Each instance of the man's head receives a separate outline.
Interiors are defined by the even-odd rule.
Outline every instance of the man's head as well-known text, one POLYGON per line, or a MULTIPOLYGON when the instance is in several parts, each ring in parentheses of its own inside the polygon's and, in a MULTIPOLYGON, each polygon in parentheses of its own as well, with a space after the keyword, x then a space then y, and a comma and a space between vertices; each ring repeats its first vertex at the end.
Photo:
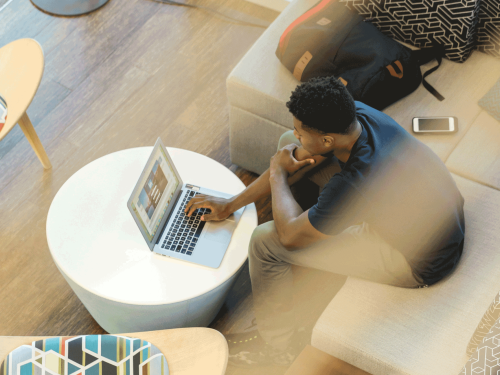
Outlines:
POLYGON ((344 85, 334 77, 312 79, 300 85, 295 89, 286 105, 294 117, 295 134, 306 150, 314 154, 324 153, 336 148, 343 148, 357 126, 355 102, 344 85))

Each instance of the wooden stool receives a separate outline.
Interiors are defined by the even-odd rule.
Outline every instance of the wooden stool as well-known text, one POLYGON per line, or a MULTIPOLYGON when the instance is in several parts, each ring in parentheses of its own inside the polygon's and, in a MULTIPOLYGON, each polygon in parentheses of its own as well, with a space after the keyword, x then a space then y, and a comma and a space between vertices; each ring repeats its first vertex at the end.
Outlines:
POLYGON ((43 51, 38 42, 32 39, 21 39, 10 43, 0 49, 0 94, 6 100, 8 109, 7 118, 5 125, 0 131, 0 142, 11 130, 18 123, 22 130, 45 169, 49 169, 52 167, 47 155, 26 112, 39 86, 43 74, 44 66, 44 60, 43 51))

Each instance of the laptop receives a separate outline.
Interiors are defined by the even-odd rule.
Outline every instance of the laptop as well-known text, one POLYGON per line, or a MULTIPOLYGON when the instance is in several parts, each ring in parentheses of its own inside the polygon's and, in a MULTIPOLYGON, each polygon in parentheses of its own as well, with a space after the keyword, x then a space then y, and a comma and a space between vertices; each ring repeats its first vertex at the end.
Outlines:
POLYGON ((207 222, 199 220, 204 213, 211 213, 209 209, 198 209, 189 217, 185 215, 184 210, 190 199, 200 194, 229 199, 232 195, 183 182, 166 148, 159 137, 140 177, 127 203, 129 209, 151 251, 157 254, 213 268, 219 268, 231 240, 232 235, 243 212, 244 207, 234 213, 225 220, 217 222, 207 222))

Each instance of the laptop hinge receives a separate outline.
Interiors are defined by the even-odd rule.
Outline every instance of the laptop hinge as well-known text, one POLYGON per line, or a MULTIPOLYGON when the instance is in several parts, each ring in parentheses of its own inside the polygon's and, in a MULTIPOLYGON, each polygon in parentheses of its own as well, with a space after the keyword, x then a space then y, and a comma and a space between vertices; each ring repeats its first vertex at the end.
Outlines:
POLYGON ((199 191, 200 189, 200 187, 189 184, 186 184, 186 188, 194 191, 199 191))

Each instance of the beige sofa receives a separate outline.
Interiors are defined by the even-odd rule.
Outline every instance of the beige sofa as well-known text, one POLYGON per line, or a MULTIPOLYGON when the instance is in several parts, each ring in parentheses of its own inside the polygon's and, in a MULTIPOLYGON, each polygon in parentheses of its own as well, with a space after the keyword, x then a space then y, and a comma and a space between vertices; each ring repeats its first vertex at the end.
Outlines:
MULTIPOLYGON (((466 347, 479 321, 500 288, 500 124, 479 107, 477 103, 500 76, 500 60, 475 51, 466 63, 461 64, 444 61, 440 69, 427 79, 446 99, 440 103, 422 87, 407 97, 384 110, 410 132, 411 119, 416 116, 451 115, 459 118, 459 132, 453 135, 417 136, 445 162, 465 199, 466 235, 464 253, 458 268, 450 277, 427 289, 403 289, 352 278, 348 279, 320 317, 313 330, 312 346, 375 375, 390 374, 435 375, 458 374, 467 360, 466 347)), ((264 33, 238 64, 227 79, 227 93, 230 106, 230 126, 231 158, 233 162, 253 172, 262 173, 267 167, 281 134, 292 127, 292 116, 284 105, 298 82, 280 63, 274 54, 280 35, 291 22, 316 3, 316 0, 294 0, 264 33)))

